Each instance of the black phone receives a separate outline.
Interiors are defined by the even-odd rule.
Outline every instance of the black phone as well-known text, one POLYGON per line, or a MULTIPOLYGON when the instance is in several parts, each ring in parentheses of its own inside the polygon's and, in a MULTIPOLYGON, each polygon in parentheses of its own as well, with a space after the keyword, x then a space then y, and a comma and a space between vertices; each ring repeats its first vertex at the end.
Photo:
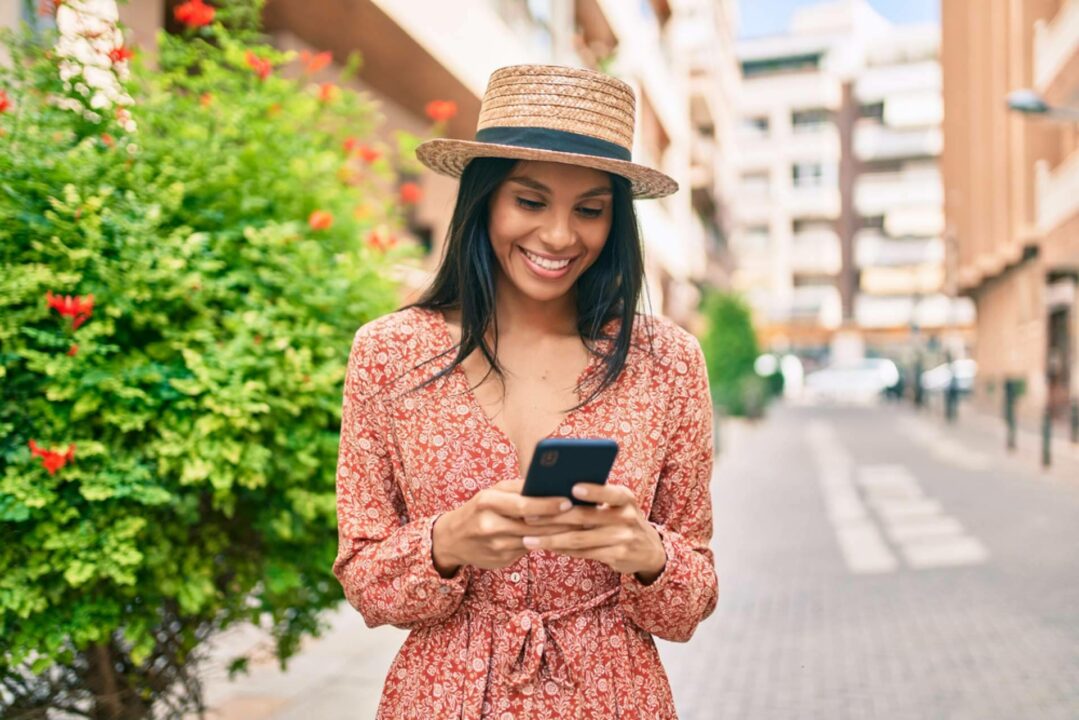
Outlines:
POLYGON ((618 452, 619 446, 615 440, 601 438, 544 438, 537 443, 522 490, 522 495, 533 497, 562 496, 568 498, 576 505, 596 506, 595 502, 579 500, 571 492, 573 485, 579 482, 605 484, 618 452))

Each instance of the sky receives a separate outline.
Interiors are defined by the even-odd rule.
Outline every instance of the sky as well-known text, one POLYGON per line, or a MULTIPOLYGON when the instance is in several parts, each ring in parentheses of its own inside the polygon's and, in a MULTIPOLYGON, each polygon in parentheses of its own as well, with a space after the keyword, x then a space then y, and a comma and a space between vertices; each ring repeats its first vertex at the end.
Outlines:
MULTIPOLYGON (((792 11, 797 8, 816 4, 822 0, 738 0, 740 19, 739 37, 745 38, 766 35, 780 34, 786 31, 792 11)), ((901 23, 939 22, 939 0, 869 0, 869 4, 885 17, 893 22, 901 23)))

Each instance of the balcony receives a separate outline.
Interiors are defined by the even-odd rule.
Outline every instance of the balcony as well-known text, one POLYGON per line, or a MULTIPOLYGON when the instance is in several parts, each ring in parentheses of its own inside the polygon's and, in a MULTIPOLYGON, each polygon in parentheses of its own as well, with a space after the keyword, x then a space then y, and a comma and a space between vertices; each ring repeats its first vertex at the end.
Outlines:
POLYGON ((877 297, 860 294, 855 297, 854 308, 855 321, 861 328, 885 328, 910 327, 914 314, 914 299, 910 297, 877 297))
POLYGON ((942 86, 940 64, 934 60, 926 60, 921 62, 872 67, 865 69, 855 82, 854 93, 860 103, 869 103, 884 101, 890 96, 929 91, 940 92, 942 86))
POLYGON ((836 111, 841 106, 842 90, 840 82, 837 78, 818 73, 794 73, 750 78, 742 81, 740 104, 740 111, 747 114, 768 114, 773 107, 820 107, 836 111))
POLYGON ((896 267, 873 266, 863 268, 861 272, 861 290, 871 295, 923 295, 941 292, 944 280, 944 267, 940 264, 927 264, 918 266, 896 267))
POLYGON ((1079 52, 1079 0, 1065 0, 1056 16, 1050 22, 1036 21, 1034 29, 1034 80, 1036 88, 1041 92, 1045 92, 1061 71, 1079 52))
POLYGON ((945 252, 943 241, 939 238, 921 239, 891 239, 873 231, 860 231, 855 239, 855 262, 858 268, 887 267, 940 264, 944 262, 945 252))
POLYGON ((816 186, 812 185, 800 186, 796 185, 790 189, 786 204, 786 210, 793 217, 832 219, 838 218, 841 206, 841 198, 838 188, 834 186, 822 185, 816 186))
POLYGON ((934 294, 918 299, 914 297, 882 297, 860 294, 855 299, 855 319, 862 328, 905 328, 915 324, 923 328, 939 328, 951 326, 969 326, 974 323, 975 311, 973 302, 968 298, 950 298, 946 295, 934 294))
POLYGON ((691 187, 705 187, 713 184, 715 179, 717 144, 713 138, 700 134, 695 134, 691 140, 690 153, 691 164, 690 169, 690 180, 691 187))
POLYGON ((911 157, 936 157, 940 155, 943 145, 943 135, 940 127, 903 129, 890 127, 870 120, 860 120, 855 128, 854 139, 854 150, 857 157, 862 161, 887 160, 911 157))
POLYGON ((821 327, 833 329, 839 326, 842 320, 842 304, 839 289, 831 285, 808 285, 793 288, 789 309, 789 320, 796 322, 800 321, 812 323, 821 327))
POLYGON ((792 127, 792 134, 781 143, 785 156, 793 160, 817 160, 838 165, 841 152, 839 130, 833 122, 810 125, 792 127))
POLYGON ((865 174, 857 178, 855 190, 855 205, 859 213, 864 216, 884 215, 895 209, 906 206, 927 206, 940 207, 943 202, 943 191, 940 173, 937 168, 927 169, 907 170, 898 172, 865 174))
POLYGON ((884 217, 884 229, 886 234, 892 237, 914 236, 919 237, 939 236, 943 234, 945 224, 942 206, 927 206, 925 207, 905 207, 887 212, 884 217))
POLYGON ((811 274, 835 274, 839 272, 842 264, 840 243, 838 235, 834 231, 816 230, 809 232, 797 233, 792 240, 790 260, 792 271, 796 273, 811 274))
POLYGON ((1057 168, 1050 169, 1047 163, 1043 161, 1036 163, 1036 202, 1037 222, 1040 230, 1047 234, 1079 212, 1079 149, 1075 149, 1057 168))

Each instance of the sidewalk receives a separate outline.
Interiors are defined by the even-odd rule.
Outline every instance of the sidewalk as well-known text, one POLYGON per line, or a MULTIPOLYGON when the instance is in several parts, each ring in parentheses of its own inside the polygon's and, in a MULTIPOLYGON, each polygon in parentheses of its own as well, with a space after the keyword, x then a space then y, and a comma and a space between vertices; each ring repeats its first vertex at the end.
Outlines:
POLYGON ((1042 469, 1042 436, 1038 429, 1020 425, 1016 430, 1016 449, 1010 452, 1006 449, 1007 428, 1003 419, 961 403, 955 423, 947 423, 940 405, 928 405, 920 412, 907 402, 899 406, 910 415, 924 419, 939 430, 951 434, 957 439, 982 451, 990 452, 994 457, 1014 459, 1030 469, 1039 470, 1046 475, 1079 482, 1079 445, 1070 442, 1067 425, 1055 424, 1050 446, 1051 466, 1047 469, 1042 469))

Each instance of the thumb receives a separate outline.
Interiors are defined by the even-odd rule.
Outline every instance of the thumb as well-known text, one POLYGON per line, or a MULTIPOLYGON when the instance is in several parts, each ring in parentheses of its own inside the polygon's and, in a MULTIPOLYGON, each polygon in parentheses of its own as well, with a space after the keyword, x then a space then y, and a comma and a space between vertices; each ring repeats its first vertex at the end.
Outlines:
POLYGON ((498 482, 493 487, 496 489, 508 492, 520 492, 523 488, 524 482, 524 478, 517 478, 513 479, 509 479, 498 482))

